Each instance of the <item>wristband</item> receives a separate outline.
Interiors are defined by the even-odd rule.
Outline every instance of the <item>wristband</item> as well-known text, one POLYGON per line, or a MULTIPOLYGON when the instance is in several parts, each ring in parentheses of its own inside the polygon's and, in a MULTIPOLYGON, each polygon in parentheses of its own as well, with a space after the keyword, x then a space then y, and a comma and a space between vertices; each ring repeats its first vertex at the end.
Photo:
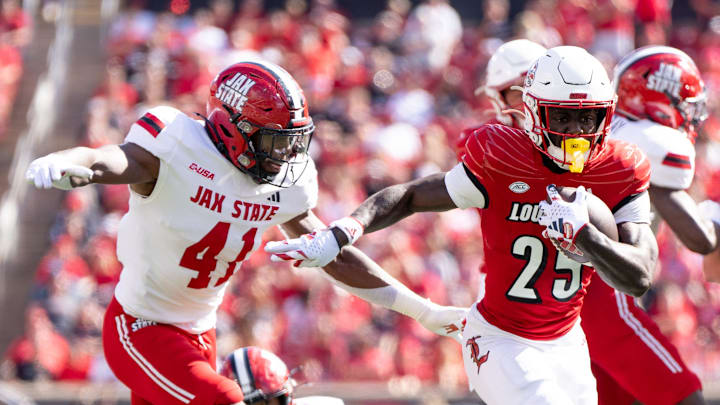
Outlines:
POLYGON ((330 228, 336 227, 342 231, 346 236, 348 240, 348 245, 352 245, 362 236, 364 232, 364 228, 362 224, 356 219, 350 216, 348 216, 332 222, 329 227, 330 228))

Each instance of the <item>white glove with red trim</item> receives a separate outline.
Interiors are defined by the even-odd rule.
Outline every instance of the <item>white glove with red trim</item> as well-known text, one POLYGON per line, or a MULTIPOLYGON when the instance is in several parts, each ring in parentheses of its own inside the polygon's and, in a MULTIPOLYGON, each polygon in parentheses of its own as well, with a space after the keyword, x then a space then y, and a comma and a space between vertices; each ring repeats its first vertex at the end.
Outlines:
POLYGON ((28 182, 34 183, 35 187, 47 189, 53 187, 64 190, 71 190, 73 187, 70 182, 70 177, 77 177, 85 179, 92 179, 93 171, 89 168, 71 163, 65 158, 56 154, 50 154, 32 161, 26 172, 26 178, 28 182))
POLYGON ((318 230, 300 237, 283 241, 268 242, 265 247, 265 251, 271 254, 271 261, 277 262, 286 261, 294 261, 293 266, 298 267, 323 267, 332 261, 340 252, 341 247, 330 228, 336 227, 346 234, 351 245, 363 234, 363 227, 357 220, 351 217, 345 217, 330 224, 329 229, 318 230))
POLYGON ((568 202, 563 199, 553 184, 547 186, 546 191, 551 202, 541 201, 540 206, 541 213, 539 219, 539 224, 547 227, 542 236, 560 240, 564 240, 574 244, 575 238, 581 229, 589 223, 589 216, 587 202, 587 192, 582 185, 576 189, 574 201, 568 202))
POLYGON ((447 336, 455 340, 459 343, 462 343, 462 331, 469 309, 452 306, 444 306, 433 303, 430 303, 427 309, 415 318, 422 326, 436 334, 443 336, 447 336))
POLYGON ((720 204, 712 200, 705 200, 697 204, 700 211, 705 217, 718 224, 720 224, 720 204))

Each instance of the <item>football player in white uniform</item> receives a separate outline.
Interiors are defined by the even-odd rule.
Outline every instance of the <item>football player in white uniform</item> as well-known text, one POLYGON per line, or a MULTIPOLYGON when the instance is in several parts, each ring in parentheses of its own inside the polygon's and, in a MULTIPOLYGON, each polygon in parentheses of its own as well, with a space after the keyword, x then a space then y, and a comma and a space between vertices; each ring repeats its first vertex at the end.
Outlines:
POLYGON ((636 144, 647 154, 652 166, 650 197, 655 210, 688 249, 701 254, 708 254, 717 248, 720 229, 705 217, 712 213, 701 213, 696 204, 686 191, 690 186, 694 175, 695 161, 694 143, 698 127, 707 117, 705 86, 700 73, 692 59, 685 53, 675 48, 664 46, 647 46, 636 50, 626 56, 617 64, 614 74, 614 83, 618 94, 617 117, 612 123, 611 136, 636 144))
MULTIPOLYGON (((314 129, 302 90, 290 74, 277 65, 262 61, 237 63, 220 72, 211 85, 206 114, 196 120, 171 107, 154 107, 133 124, 123 144, 92 148, 78 147, 50 154, 32 161, 25 176, 39 188, 70 188, 94 183, 130 185, 130 208, 119 225, 117 255, 124 267, 113 299, 106 312, 103 330, 103 343, 106 359, 116 376, 132 390, 132 404, 229 404, 243 402, 244 395, 237 383, 215 372, 215 330, 216 314, 229 279, 249 254, 260 246, 262 232, 277 224, 292 237, 326 226, 311 212, 317 201, 317 176, 314 164, 307 152, 314 129)), ((340 257, 324 267, 333 282, 361 298, 415 318, 427 328, 441 334, 459 329, 451 324, 464 318, 465 308, 442 307, 419 297, 384 272, 380 267, 356 249, 345 249, 340 257)), ((332 235, 315 235, 319 238, 336 240, 332 235)))

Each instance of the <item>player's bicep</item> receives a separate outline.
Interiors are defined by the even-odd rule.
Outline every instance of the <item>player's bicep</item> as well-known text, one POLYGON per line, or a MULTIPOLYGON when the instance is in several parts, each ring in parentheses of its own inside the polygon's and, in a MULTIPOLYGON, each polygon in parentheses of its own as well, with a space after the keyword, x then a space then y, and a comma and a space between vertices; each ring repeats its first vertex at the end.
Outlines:
POLYGON ((654 234, 649 224, 643 223, 625 222, 618 225, 618 230, 619 242, 634 246, 648 253, 652 257, 657 257, 657 245, 654 234))
POLYGON ((432 212, 446 211, 457 207, 450 195, 444 179, 445 173, 438 173, 414 181, 408 184, 411 197, 409 203, 410 212, 423 212, 434 211, 432 212))
POLYGON ((139 146, 130 143, 119 145, 107 145, 94 150, 93 162, 91 168, 94 171, 93 182, 105 184, 134 184, 152 182, 157 178, 160 163, 158 158, 139 146))

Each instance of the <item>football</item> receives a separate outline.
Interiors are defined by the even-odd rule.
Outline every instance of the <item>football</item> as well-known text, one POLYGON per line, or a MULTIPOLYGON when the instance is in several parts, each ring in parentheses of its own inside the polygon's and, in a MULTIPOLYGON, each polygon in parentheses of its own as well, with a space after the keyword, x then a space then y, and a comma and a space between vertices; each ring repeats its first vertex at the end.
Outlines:
MULTIPOLYGON (((588 212, 590 222, 601 232, 610 238, 615 241, 619 240, 618 232, 614 217, 608 206, 599 198, 590 192, 588 192, 588 212)), ((580 263, 586 263, 590 261, 589 257, 585 255, 575 246, 570 246, 570 251, 555 240, 551 240, 559 251, 569 258, 580 263)), ((561 197, 566 201, 573 201, 575 197, 576 187, 570 187, 556 186, 561 197)), ((546 201, 550 202, 548 197, 546 201)))

